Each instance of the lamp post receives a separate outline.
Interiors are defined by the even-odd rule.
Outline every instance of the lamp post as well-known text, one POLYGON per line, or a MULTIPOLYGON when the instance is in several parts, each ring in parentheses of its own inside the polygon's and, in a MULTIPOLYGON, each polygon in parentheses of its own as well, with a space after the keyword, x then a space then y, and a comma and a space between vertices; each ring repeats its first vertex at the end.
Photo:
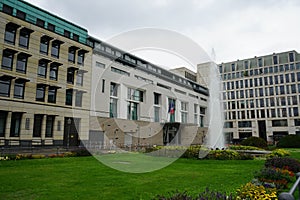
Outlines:
POLYGON ((67 150, 69 150, 69 147, 70 143, 69 145, 70 141, 70 126, 72 121, 71 118, 68 118, 67 123, 68 130, 67 131, 67 150))

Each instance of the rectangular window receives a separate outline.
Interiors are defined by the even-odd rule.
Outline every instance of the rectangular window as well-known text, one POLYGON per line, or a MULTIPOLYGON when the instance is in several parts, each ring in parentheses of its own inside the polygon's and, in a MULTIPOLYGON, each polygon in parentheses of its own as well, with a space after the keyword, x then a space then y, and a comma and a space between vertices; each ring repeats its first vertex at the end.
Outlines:
POLYGON ((82 107, 82 103, 83 93, 82 91, 76 91, 75 98, 75 106, 80 107, 82 107))
POLYGON ((73 40, 77 41, 78 43, 79 39, 79 35, 73 33, 73 40))
POLYGON ((239 121, 238 123, 238 127, 241 128, 251 128, 252 126, 252 125, 251 121, 239 121))
POLYGON ((3 6, 2 11, 7 14, 12 15, 13 13, 13 8, 12 7, 5 4, 3 4, 3 6))
POLYGON ((28 55, 26 55, 21 53, 19 54, 18 54, 17 58, 16 71, 22 73, 26 74, 27 65, 28 55))
POLYGON ((76 76, 76 85, 81 86, 83 86, 83 81, 84 73, 82 72, 78 72, 76 76))
POLYGON ((84 58, 85 52, 83 51, 78 51, 78 56, 77 63, 80 65, 84 65, 84 58))
POLYGON ((50 66, 50 73, 49 78, 52 80, 56 80, 57 82, 58 78, 58 71, 59 65, 56 63, 51 63, 50 66))
POLYGON ((128 102, 128 106, 127 119, 132 120, 138 120, 138 105, 140 104, 133 102, 128 102))
POLYGON ((45 21, 38 18, 37 17, 36 24, 38 26, 44 28, 45 22, 45 21))
POLYGON ((55 25, 52 24, 48 22, 47 29, 54 32, 55 30, 55 25))
POLYGON ((13 65, 14 55, 15 52, 11 50, 7 49, 5 49, 4 51, 3 49, 2 62, 2 67, 3 69, 12 70, 13 65))
POLYGON ((25 86, 25 82, 17 82, 16 80, 14 87, 14 98, 24 99, 25 86))
POLYGON ((41 60, 39 61, 38 70, 38 76, 41 77, 46 78, 47 72, 47 64, 48 64, 45 60, 41 60))
POLYGON ((160 122, 160 107, 156 107, 155 105, 154 110, 154 122, 160 122))
POLYGON ((70 31, 64 30, 64 36, 68 38, 70 38, 71 34, 70 31))
POLYGON ((74 78, 75 72, 74 68, 71 67, 67 69, 67 83, 72 84, 74 84, 74 78))
POLYGON ((289 54, 289 62, 294 62, 294 54, 295 53, 291 52, 289 54))
POLYGON ((272 120, 272 126, 275 127, 281 127, 288 126, 288 124, 287 120, 272 120))
POLYGON ((66 99, 65 104, 68 105, 72 106, 73 96, 73 89, 67 89, 66 92, 66 99))
POLYGON ((6 122, 7 118, 7 113, 9 112, 4 111, 0 111, 0 137, 5 137, 6 122))
POLYGON ((59 58, 60 44, 60 42, 58 41, 54 41, 52 42, 51 51, 51 56, 57 58, 59 58))
POLYGON ((46 54, 47 56, 49 48, 49 43, 51 38, 47 36, 43 36, 42 38, 41 36, 40 45, 40 53, 46 54))
POLYGON ((273 56, 273 64, 276 65, 278 64, 278 56, 273 56))
POLYGON ((105 64, 101 63, 96 61, 96 67, 102 68, 105 69, 105 64))
POLYGON ((36 101, 39 101, 44 102, 45 100, 45 94, 46 86, 42 84, 37 84, 36 93, 36 101))
POLYGON ((127 72, 114 67, 111 67, 111 71, 117 73, 121 74, 122 75, 130 76, 130 73, 127 72))
POLYGON ((10 95, 10 89, 11 81, 10 79, 8 80, 0 80, 0 96, 9 97, 10 95))
POLYGON ((111 82, 110 87, 110 96, 112 96, 117 97, 118 95, 118 85, 115 83, 111 82))
POLYGON ((13 45, 15 44, 16 34, 17 29, 19 26, 13 23, 8 23, 6 26, 5 30, 4 39, 5 42, 13 45))
POLYGON ((161 94, 155 93, 154 94, 154 105, 160 105, 161 99, 161 94))
POLYGON ((44 116, 40 114, 35 114, 34 117, 33 135, 33 137, 41 137, 42 132, 42 128, 43 118, 44 116))
POLYGON ((76 49, 73 47, 69 47, 68 54, 68 61, 74 63, 75 63, 75 57, 76 49))
POLYGON ((138 90, 136 89, 128 88, 128 94, 127 98, 130 100, 138 101, 143 102, 143 91, 138 90))
POLYGON ((48 115, 46 119, 46 130, 45 137, 53 137, 53 132, 54 126, 55 116, 48 115))
POLYGON ((112 118, 116 118, 117 116, 117 102, 118 100, 114 98, 110 98, 110 117, 112 118))
POLYGON ((56 103, 57 89, 57 87, 52 87, 50 86, 48 90, 48 103, 56 103))
POLYGON ((11 124, 10 133, 10 137, 18 137, 20 136, 21 122, 22 117, 22 113, 13 112, 11 118, 11 124))
POLYGON ((27 48, 28 50, 29 44, 30 35, 32 31, 32 30, 26 28, 22 28, 20 31, 19 44, 20 47, 27 48))
POLYGON ((25 20, 26 16, 26 13, 19 10, 17 10, 16 16, 17 18, 25 20))

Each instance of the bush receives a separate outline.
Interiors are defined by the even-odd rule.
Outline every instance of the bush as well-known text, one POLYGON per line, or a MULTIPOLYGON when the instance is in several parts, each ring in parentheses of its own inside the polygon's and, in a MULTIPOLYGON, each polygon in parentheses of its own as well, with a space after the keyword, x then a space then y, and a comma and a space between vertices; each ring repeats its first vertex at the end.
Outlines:
POLYGON ((297 160, 292 158, 286 157, 273 157, 275 158, 267 159, 265 163, 265 167, 273 167, 278 168, 287 169, 295 173, 300 172, 300 162, 297 160))
POLYGON ((239 160, 240 158, 240 154, 238 152, 231 150, 211 150, 207 156, 208 159, 221 160, 239 160))
POLYGON ((278 143, 277 142, 277 147, 284 148, 300 148, 300 136, 296 135, 288 135, 280 139, 278 143))
POLYGON ((282 149, 275 149, 277 150, 273 150, 270 154, 267 155, 268 158, 279 157, 285 157, 290 155, 290 152, 286 150, 282 149))
POLYGON ((252 146, 260 148, 265 148, 267 147, 267 143, 264 139, 257 137, 250 137, 246 139, 241 142, 241 145, 248 146, 252 146))
POLYGON ((239 145, 232 145, 228 147, 230 148, 228 149, 235 150, 264 150, 264 149, 253 146, 249 146, 239 145))
POLYGON ((231 194, 227 195, 225 192, 211 191, 207 188, 205 191, 199 194, 195 197, 194 197, 190 195, 186 192, 180 192, 176 191, 175 193, 167 195, 167 196, 162 195, 156 196, 158 197, 154 199, 161 200, 222 200, 226 199, 227 200, 232 200, 236 198, 231 194))
POLYGON ((72 154, 72 155, 80 157, 81 156, 91 156, 91 153, 85 148, 79 148, 81 149, 77 149, 71 152, 72 154))
POLYGON ((252 183, 247 183, 246 185, 242 186, 238 189, 237 190, 237 198, 235 199, 244 199, 248 200, 253 199, 268 199, 273 200, 277 199, 277 193, 275 188, 267 188, 261 185, 259 185, 259 186, 252 183))

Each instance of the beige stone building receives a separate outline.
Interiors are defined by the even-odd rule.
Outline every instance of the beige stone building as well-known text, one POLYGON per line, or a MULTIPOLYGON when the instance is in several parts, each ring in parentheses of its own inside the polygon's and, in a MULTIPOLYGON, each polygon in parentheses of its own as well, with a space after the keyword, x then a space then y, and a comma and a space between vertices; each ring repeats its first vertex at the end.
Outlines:
POLYGON ((87 45, 87 30, 23 1, 3 0, 0 3, 0 97, 0 146, 19 145, 23 146, 42 145, 56 145, 75 146, 79 145, 80 139, 84 140, 88 139, 89 125, 90 93, 91 63, 92 48, 87 45))

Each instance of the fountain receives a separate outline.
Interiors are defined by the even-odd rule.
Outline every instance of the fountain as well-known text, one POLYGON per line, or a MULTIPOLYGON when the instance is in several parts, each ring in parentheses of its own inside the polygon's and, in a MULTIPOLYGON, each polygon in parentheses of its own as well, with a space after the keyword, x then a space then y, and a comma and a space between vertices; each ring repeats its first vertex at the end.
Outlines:
POLYGON ((224 120, 224 112, 222 99, 223 95, 222 96, 223 86, 222 82, 218 68, 214 61, 215 57, 214 51, 212 51, 212 60, 210 64, 209 81, 209 91, 210 95, 209 102, 209 122, 208 133, 205 142, 205 146, 211 149, 216 149, 216 148, 220 149, 225 148, 225 143, 223 130, 224 120))

